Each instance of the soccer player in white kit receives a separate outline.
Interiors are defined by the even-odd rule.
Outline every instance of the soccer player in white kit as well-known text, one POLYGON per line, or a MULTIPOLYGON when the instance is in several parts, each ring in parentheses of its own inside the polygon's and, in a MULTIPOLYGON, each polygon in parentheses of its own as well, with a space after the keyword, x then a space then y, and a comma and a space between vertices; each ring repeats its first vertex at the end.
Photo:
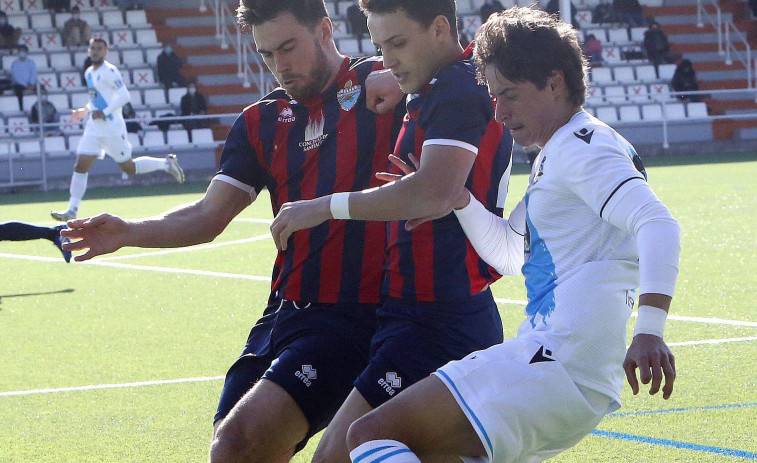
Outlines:
POLYGON ((465 191, 459 197, 454 210, 468 238, 481 257, 501 273, 515 273, 522 265, 529 301, 517 337, 449 364, 351 425, 347 438, 353 463, 419 463, 427 455, 459 457, 468 462, 539 463, 578 443, 597 426, 603 417, 619 407, 624 373, 635 395, 639 390, 636 367, 644 384, 651 382, 650 394, 658 393, 664 376, 663 398, 671 397, 675 375, 674 357, 663 340, 664 326, 676 282, 680 249, 680 226, 647 184, 644 168, 631 145, 611 128, 582 110, 586 86, 586 64, 574 28, 541 11, 515 7, 491 17, 477 33, 475 56, 480 80, 485 81, 497 102, 495 118, 509 128, 514 140, 522 146, 537 145, 543 148, 534 165, 525 198, 505 220, 490 213, 465 191), (635 289, 640 286, 639 313, 631 345, 626 353, 626 325, 636 298, 635 289))
POLYGON ((76 218, 79 205, 86 190, 88 172, 95 160, 103 158, 106 153, 117 162, 122 171, 129 175, 142 174, 162 170, 170 174, 180 183, 184 182, 184 173, 174 154, 169 154, 166 158, 142 157, 132 160, 132 147, 127 138, 127 131, 121 108, 130 101, 130 94, 126 88, 119 70, 105 59, 108 54, 108 44, 106 40, 98 37, 90 40, 88 52, 92 65, 84 72, 90 99, 85 107, 73 110, 72 121, 77 122, 87 116, 91 116, 85 125, 85 129, 77 148, 77 157, 70 186, 70 197, 68 210, 63 212, 50 211, 54 220, 65 221, 76 218))

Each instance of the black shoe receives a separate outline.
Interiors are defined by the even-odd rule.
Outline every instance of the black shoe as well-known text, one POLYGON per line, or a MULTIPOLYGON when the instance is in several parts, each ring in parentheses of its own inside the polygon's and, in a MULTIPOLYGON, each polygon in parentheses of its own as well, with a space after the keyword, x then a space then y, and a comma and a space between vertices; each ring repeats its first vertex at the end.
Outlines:
POLYGON ((62 247, 63 244, 70 242, 70 239, 60 236, 60 231, 68 227, 65 225, 62 225, 54 227, 58 234, 53 242, 60 251, 61 252, 66 263, 70 263, 72 255, 71 251, 64 250, 62 247))

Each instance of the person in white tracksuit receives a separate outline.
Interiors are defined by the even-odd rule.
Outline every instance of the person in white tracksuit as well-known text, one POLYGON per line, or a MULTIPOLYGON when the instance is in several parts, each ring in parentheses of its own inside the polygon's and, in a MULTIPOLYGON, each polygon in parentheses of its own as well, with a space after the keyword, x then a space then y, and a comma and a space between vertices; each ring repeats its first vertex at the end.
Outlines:
POLYGON ((77 122, 88 116, 83 135, 78 144, 76 161, 70 187, 70 197, 68 210, 61 212, 50 211, 54 220, 65 221, 76 218, 79 205, 86 190, 88 173, 93 163, 107 154, 116 161, 123 172, 130 175, 141 174, 162 170, 170 174, 181 184, 185 179, 183 170, 179 165, 176 155, 170 154, 164 158, 157 158, 144 156, 132 160, 132 147, 127 138, 127 131, 121 108, 131 100, 119 70, 105 59, 108 54, 108 44, 105 39, 98 37, 90 40, 88 51, 92 64, 85 72, 85 77, 90 100, 85 107, 73 110, 72 121, 77 122))

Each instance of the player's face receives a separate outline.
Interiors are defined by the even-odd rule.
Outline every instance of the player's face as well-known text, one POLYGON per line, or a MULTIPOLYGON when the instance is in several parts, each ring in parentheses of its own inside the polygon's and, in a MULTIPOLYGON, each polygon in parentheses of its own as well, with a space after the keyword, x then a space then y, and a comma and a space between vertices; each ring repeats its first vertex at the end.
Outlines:
POLYGON ((561 124, 561 105, 552 88, 550 79, 544 89, 539 90, 535 84, 527 81, 512 82, 504 78, 495 65, 491 64, 485 67, 485 74, 490 94, 496 98, 495 119, 509 129, 514 141, 524 147, 535 145, 543 147, 555 131, 561 124))
POLYGON ((88 54, 93 64, 97 65, 101 64, 104 60, 108 53, 107 47, 101 42, 95 41, 90 44, 88 50, 88 54))
POLYGON ((389 68, 398 82, 403 92, 408 94, 417 93, 428 84, 441 67, 439 61, 437 50, 444 39, 440 38, 435 27, 427 27, 409 18, 401 9, 391 13, 368 13, 368 26, 373 43, 381 50, 384 67, 389 68))
POLYGON ((274 75, 278 82, 291 97, 296 100, 306 100, 321 93, 329 78, 329 72, 327 60, 323 48, 323 30, 321 26, 317 26, 313 29, 299 23, 291 13, 282 13, 273 19, 253 28, 253 35, 256 46, 265 63, 274 75))

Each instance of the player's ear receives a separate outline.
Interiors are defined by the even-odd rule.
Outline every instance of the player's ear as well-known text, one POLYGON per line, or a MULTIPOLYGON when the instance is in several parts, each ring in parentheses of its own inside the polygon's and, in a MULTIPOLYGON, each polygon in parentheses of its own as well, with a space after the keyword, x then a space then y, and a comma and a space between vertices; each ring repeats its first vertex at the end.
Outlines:
POLYGON ((559 93, 565 86, 565 81, 564 72, 561 70, 555 70, 552 74, 548 79, 547 84, 550 90, 554 93, 559 93))
POLYGON ((434 36, 437 38, 446 38, 446 36, 450 35, 451 27, 446 17, 442 15, 438 15, 433 21, 431 26, 434 30, 434 36))
POLYGON ((323 17, 316 27, 316 37, 318 41, 324 44, 332 39, 333 35, 333 25, 331 21, 328 17, 323 17))

